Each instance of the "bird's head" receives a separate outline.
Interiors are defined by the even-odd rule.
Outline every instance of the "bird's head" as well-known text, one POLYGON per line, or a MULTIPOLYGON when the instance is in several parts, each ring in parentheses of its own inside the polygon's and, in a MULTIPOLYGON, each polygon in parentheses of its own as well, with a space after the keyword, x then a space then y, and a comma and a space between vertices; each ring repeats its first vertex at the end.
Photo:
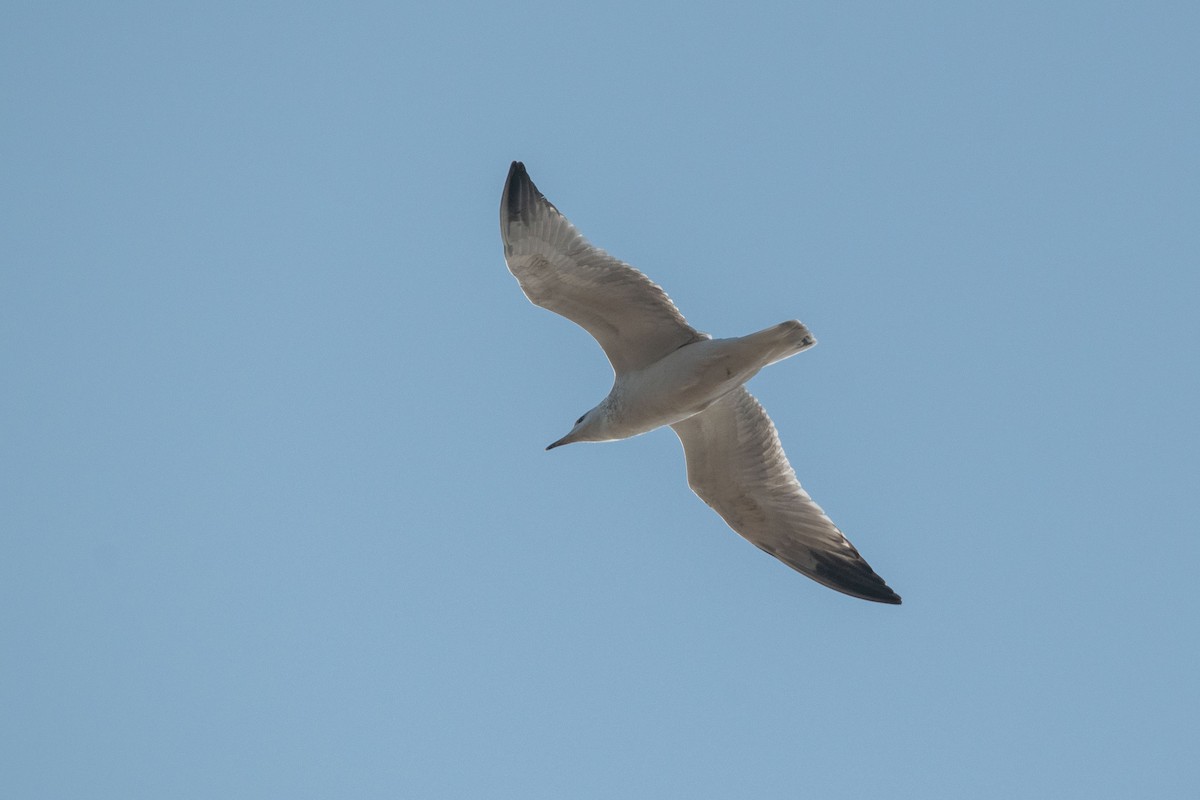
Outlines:
POLYGON ((598 429, 604 421, 601 414, 596 407, 584 414, 577 420, 569 433, 565 436, 547 446, 546 451, 563 445, 583 441, 596 441, 602 439, 598 429))

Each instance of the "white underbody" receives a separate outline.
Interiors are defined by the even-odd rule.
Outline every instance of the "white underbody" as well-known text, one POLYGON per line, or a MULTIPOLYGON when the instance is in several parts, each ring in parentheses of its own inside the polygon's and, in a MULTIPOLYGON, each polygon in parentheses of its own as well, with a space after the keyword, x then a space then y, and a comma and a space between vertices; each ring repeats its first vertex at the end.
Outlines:
POLYGON ((602 432, 602 440, 627 438, 678 422, 704 410, 723 395, 752 378, 763 366, 754 360, 747 361, 738 350, 735 339, 713 339, 686 345, 643 370, 618 376, 610 393, 600 405, 605 410, 608 424, 602 432))
POLYGON ((618 374, 609 395, 593 410, 579 432, 578 441, 601 441, 627 438, 682 421, 703 411, 726 394, 747 382, 764 366, 812 346, 816 342, 799 322, 787 322, 747 336, 723 339, 706 339, 683 346, 643 369, 618 374))

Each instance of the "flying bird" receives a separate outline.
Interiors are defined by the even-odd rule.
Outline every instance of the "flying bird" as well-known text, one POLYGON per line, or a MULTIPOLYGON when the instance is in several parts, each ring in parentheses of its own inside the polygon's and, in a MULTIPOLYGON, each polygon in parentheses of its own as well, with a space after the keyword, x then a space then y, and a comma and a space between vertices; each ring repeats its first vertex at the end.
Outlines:
POLYGON ((690 326, 665 292, 642 272, 596 248, 539 192, 521 163, 512 163, 501 198, 500 225, 506 263, 530 301, 580 325, 598 341, 616 373, 611 393, 577 420, 568 434, 549 445, 547 450, 571 443, 625 439, 669 424, 683 443, 689 487, 741 536, 797 571, 830 588, 866 600, 894 604, 902 602, 799 484, 768 414, 743 385, 763 367, 812 347, 817 341, 803 324, 794 319, 746 336, 716 340, 690 326))

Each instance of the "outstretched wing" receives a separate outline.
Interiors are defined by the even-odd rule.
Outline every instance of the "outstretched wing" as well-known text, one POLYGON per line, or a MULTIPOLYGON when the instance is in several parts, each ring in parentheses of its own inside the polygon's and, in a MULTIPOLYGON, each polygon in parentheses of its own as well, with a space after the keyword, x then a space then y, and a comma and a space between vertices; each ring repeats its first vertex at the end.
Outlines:
POLYGON ((741 536, 796 570, 833 589, 863 599, 897 605, 902 601, 870 567, 848 540, 802 488, 781 447, 775 427, 760 404, 743 386, 729 393, 702 412, 672 426, 684 446, 689 486, 741 536))
POLYGON ((641 369, 682 346, 709 337, 691 327, 663 290, 639 271, 591 245, 567 219, 538 191, 520 162, 513 162, 505 186, 500 207, 500 224, 506 262, 531 302, 568 318, 585 329, 600 343, 617 374, 641 369))

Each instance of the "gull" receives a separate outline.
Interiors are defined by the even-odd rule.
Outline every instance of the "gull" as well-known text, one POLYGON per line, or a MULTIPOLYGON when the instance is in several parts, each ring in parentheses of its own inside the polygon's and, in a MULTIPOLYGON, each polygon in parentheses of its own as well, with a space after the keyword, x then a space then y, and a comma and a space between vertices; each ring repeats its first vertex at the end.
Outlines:
POLYGON ((898 605, 901 601, 799 484, 768 414, 743 385, 764 367, 812 347, 817 341, 804 325, 794 319, 746 336, 718 340, 691 327, 664 291, 643 273, 590 244, 535 186, 522 163, 513 161, 501 196, 500 225, 506 263, 529 300, 580 325, 598 341, 614 369, 614 384, 608 396, 577 420, 568 434, 549 445, 547 450, 571 443, 625 439, 669 424, 683 444, 689 487, 738 534, 788 566, 822 584, 849 596, 898 605))

